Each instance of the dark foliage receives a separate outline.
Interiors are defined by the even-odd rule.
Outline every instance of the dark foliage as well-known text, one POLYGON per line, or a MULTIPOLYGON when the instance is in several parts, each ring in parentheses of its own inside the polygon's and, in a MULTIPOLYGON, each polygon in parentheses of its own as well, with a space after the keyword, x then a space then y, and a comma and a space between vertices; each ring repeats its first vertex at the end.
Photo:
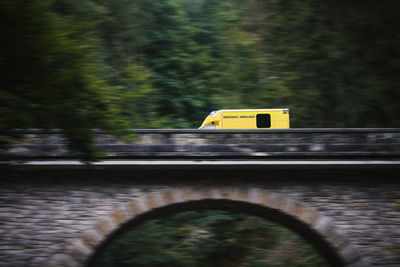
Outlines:
POLYGON ((372 1, 217 0, 161 0, 157 1, 137 0, 56 0, 52 1, 0 0, 0 69, 2 74, 0 97, 0 129, 2 149, 20 135, 15 129, 40 128, 47 129, 60 128, 68 138, 71 151, 86 160, 93 160, 96 156, 91 129, 98 128, 119 136, 126 136, 129 128, 196 128, 211 110, 226 108, 291 108, 292 127, 400 127, 399 83, 400 61, 400 34, 398 30, 400 6, 398 0, 372 1))
POLYGON ((284 228, 257 217, 241 214, 222 211, 205 211, 192 211, 180 213, 176 215, 158 220, 151 220, 129 231, 109 245, 95 261, 94 265, 101 267, 111 266, 136 267, 164 266, 221 267, 250 266, 299 267, 303 266, 312 267, 326 266, 324 260, 317 254, 313 248, 298 236, 284 228))

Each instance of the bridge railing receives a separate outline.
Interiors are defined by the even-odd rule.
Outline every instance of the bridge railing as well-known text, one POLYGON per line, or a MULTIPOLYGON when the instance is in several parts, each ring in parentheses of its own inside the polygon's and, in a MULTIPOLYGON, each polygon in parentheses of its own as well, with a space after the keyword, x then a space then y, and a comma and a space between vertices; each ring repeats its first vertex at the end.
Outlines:
MULTIPOLYGON (((99 131, 95 131, 96 145, 99 151, 103 152, 105 159, 137 159, 160 158, 226 158, 239 159, 294 158, 337 158, 352 157, 358 158, 367 157, 400 158, 400 128, 300 128, 298 129, 244 130, 208 130, 186 129, 139 129, 133 130, 137 135, 135 139, 128 142, 99 131)), ((25 137, 20 143, 11 145, 8 152, 16 158, 27 159, 57 159, 74 158, 74 154, 68 152, 66 146, 66 140, 58 129, 47 132, 33 129, 25 132, 25 137)))

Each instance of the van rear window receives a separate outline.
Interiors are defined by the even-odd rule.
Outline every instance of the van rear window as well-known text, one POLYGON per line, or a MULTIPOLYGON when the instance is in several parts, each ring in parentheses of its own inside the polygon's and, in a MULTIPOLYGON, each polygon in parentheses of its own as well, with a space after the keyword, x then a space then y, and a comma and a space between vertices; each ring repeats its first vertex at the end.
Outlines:
POLYGON ((256 117, 257 128, 270 128, 271 126, 270 114, 257 114, 256 117))

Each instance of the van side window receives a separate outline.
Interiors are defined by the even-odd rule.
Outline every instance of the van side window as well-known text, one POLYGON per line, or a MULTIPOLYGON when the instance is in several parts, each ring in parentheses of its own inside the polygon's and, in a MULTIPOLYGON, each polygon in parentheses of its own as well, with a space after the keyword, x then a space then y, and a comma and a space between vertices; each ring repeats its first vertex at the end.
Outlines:
POLYGON ((257 114, 256 117, 257 124, 257 128, 270 128, 271 126, 270 114, 257 114))

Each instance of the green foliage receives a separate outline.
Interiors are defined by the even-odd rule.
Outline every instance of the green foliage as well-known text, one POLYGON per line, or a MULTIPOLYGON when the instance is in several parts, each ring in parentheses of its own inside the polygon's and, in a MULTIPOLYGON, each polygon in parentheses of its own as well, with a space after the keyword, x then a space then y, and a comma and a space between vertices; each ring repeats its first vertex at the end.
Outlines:
POLYGON ((386 1, 377 3, 372 1, 333 2, 297 1, 272 1, 269 6, 270 18, 267 27, 270 63, 275 76, 289 88, 293 97, 294 112, 297 120, 295 125, 303 127, 395 127, 400 125, 398 116, 394 115, 399 112, 399 105, 390 99, 396 99, 399 95, 398 85, 400 80, 392 75, 394 70, 399 70, 399 34, 392 26, 399 23, 399 17, 394 14, 400 10, 400 5, 395 1, 386 1))
POLYGON ((157 112, 162 115, 169 115, 170 118, 166 126, 177 128, 188 128, 196 126, 201 122, 202 116, 199 116, 199 111, 203 110, 208 96, 204 93, 207 89, 207 81, 204 77, 208 64, 208 55, 194 39, 196 34, 195 29, 187 17, 182 7, 172 0, 163 0, 153 2, 153 13, 154 21, 153 30, 148 38, 150 41, 145 51, 146 61, 146 65, 154 72, 152 83, 158 93, 154 95, 157 105, 157 112))
POLYGON ((1 71, 5 75, 3 79, 1 106, 2 119, 1 124, 1 132, 9 136, 16 136, 15 129, 32 127, 45 129, 56 128, 62 129, 70 141, 70 149, 81 152, 84 158, 93 158, 94 149, 91 145, 92 136, 91 129, 102 125, 102 118, 106 108, 101 102, 101 96, 98 92, 101 82, 97 76, 95 70, 96 66, 92 63, 94 35, 91 30, 92 24, 86 21, 82 22, 72 21, 67 18, 63 19, 49 10, 51 2, 47 1, 32 1, 19 0, 15 1, 1 1, 1 15, 0 32, 2 36, 8 36, 0 43, 1 71))
POLYGON ((397 0, 379 1, 336 1, 254 0, 250 1, 228 0, 56 0, 50 1, 0 0, 0 69, 3 75, 0 97, 0 130, 2 147, 14 141, 19 132, 14 130, 28 128, 61 129, 68 138, 71 150, 86 160, 94 160, 96 152, 92 144, 92 128, 98 128, 119 136, 127 136, 129 128, 196 128, 210 111, 223 108, 272 108, 287 107, 291 109, 292 127, 400 127, 400 105, 396 102, 400 95, 400 49, 400 38, 398 30, 400 5, 397 0))
POLYGON ((220 211, 205 211, 193 211, 185 212, 159 220, 151 220, 129 231, 109 245, 95 261, 95 266, 138 266, 142 267, 151 266, 229 266, 285 266, 290 267, 311 266, 323 266, 324 262, 311 246, 303 241, 299 236, 279 226, 254 216, 220 211))
POLYGON ((96 159, 96 151, 93 145, 93 136, 92 129, 103 129, 118 136, 126 136, 135 121, 139 122, 142 115, 135 113, 141 107, 131 107, 152 90, 147 80, 150 75, 147 70, 139 65, 123 66, 116 69, 106 65, 100 55, 101 41, 98 37, 98 18, 104 10, 95 5, 87 5, 94 8, 82 11, 78 8, 65 9, 78 4, 74 1, 61 0, 52 5, 51 1, 4 1, 0 3, 1 20, 0 33, 7 37, 0 45, 0 62, 1 72, 5 74, 2 82, 0 110, 2 114, 0 123, 3 146, 13 141, 21 133, 15 129, 38 128, 47 129, 60 128, 69 141, 69 149, 84 160, 90 161, 96 159), (107 69, 111 72, 119 72, 121 77, 117 83, 112 83, 112 78, 101 76, 107 69))

